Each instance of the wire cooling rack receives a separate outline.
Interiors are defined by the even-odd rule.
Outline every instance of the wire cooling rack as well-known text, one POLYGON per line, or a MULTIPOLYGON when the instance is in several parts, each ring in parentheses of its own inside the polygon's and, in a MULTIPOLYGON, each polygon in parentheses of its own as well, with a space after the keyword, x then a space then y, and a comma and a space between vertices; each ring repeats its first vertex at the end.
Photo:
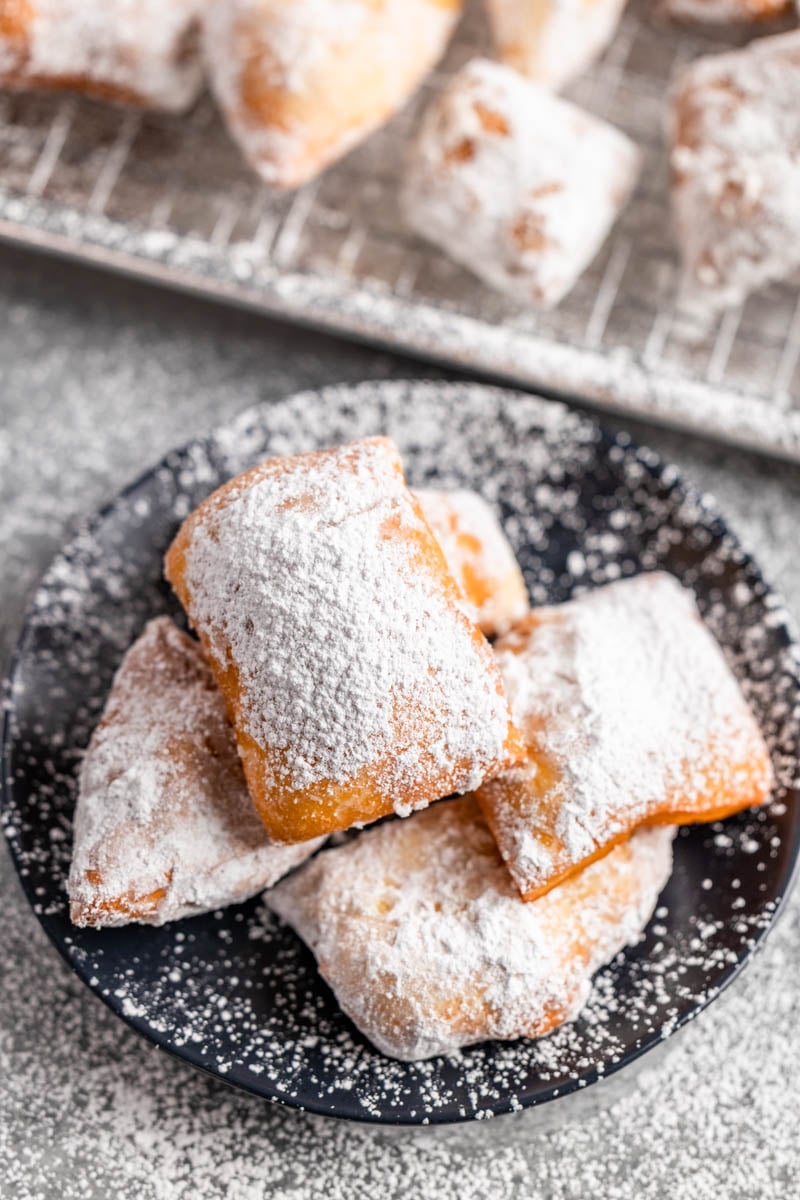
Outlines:
POLYGON ((397 119, 318 180, 291 195, 270 192, 245 166, 207 98, 182 119, 134 113, 72 97, 0 93, 0 236, 322 327, 329 328, 535 387, 800 461, 800 290, 796 285, 774 286, 704 329, 677 305, 679 266, 670 231, 666 154, 662 136, 665 91, 675 69, 698 54, 732 44, 666 26, 653 15, 653 0, 634 0, 605 58, 568 93, 575 101, 627 131, 645 153, 641 184, 603 250, 563 303, 549 314, 521 308, 493 293, 405 230, 396 203, 404 150, 423 105, 449 72, 489 46, 483 19, 473 5, 442 67, 397 119))

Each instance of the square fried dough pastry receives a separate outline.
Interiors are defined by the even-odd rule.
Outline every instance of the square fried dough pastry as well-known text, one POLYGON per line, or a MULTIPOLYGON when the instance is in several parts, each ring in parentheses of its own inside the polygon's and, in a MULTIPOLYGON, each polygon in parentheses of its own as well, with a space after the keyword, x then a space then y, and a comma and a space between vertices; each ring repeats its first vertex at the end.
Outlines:
POLYGON ((231 133, 251 165, 270 184, 288 189, 300 186, 344 154, 394 114, 412 94, 444 50, 462 9, 462 0, 300 0, 211 0, 206 20, 206 52, 211 85, 231 133))
POLYGON ((77 925, 114 926, 136 922, 156 925, 239 902, 271 885, 322 845, 320 839, 303 846, 283 847, 271 845, 248 792, 222 698, 198 644, 165 617, 152 620, 127 653, 117 673, 102 717, 94 732, 82 764, 74 826, 73 856, 68 884, 71 918, 77 925))
POLYGON ((388 439, 376 436, 322 452, 269 460, 220 488, 186 520, 166 557, 166 572, 201 639, 228 704, 250 790, 270 836, 277 842, 295 842, 377 819, 393 811, 402 815, 451 793, 465 791, 501 768, 519 747, 491 649, 465 608, 458 588, 416 500, 406 486, 397 450, 388 439))
POLYGON ((506 631, 529 610, 529 601, 526 586, 512 549, 490 505, 477 493, 465 490, 414 489, 424 515, 443 551, 449 569, 462 591, 478 624, 487 637, 493 637, 506 631))
POLYGON ((560 606, 536 609, 494 647, 514 716, 528 744, 528 761, 483 786, 476 795, 522 897, 532 901, 604 854, 643 824, 681 824, 716 820, 767 800, 774 781, 768 750, 755 719, 716 641, 701 621, 692 594, 666 573, 651 573, 596 589, 560 606))
POLYGON ((584 72, 602 53, 613 37, 627 0, 499 0, 486 0, 498 59, 543 86, 559 90, 584 72))
POLYGON ((609 125, 530 82, 510 68, 478 58, 467 64, 434 100, 425 115, 411 152, 403 195, 403 211, 410 227, 490 285, 524 303, 552 307, 566 294, 597 253, 632 190, 638 174, 639 152, 627 137, 609 125))
POLYGON ((77 91, 102 99, 173 112, 187 109, 201 90, 203 74, 199 45, 199 19, 207 0, 1 0, 0 5, 0 85, 77 91))
POLYGON ((740 304, 749 293, 769 283, 789 278, 800 266, 800 31, 753 41, 744 50, 698 58, 678 76, 671 98, 669 122, 673 207, 676 229, 686 271, 685 294, 711 310, 740 304))
POLYGON ((385 823, 344 846, 325 852, 266 896, 267 905, 294 928, 315 954, 321 974, 333 990, 342 1009, 379 1050, 395 1059, 414 1060, 456 1052, 460 1047, 486 1040, 541 1036, 578 1014, 589 995, 591 975, 627 944, 637 942, 671 870, 672 829, 644 830, 533 905, 521 902, 474 799, 448 800, 407 821, 385 823))

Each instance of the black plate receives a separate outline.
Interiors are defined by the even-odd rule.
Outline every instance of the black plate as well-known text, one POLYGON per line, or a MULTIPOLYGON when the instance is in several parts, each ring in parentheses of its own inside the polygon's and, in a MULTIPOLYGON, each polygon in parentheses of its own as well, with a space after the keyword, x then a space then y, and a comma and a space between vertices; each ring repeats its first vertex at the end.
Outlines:
POLYGON ((796 779, 798 756, 798 659, 779 603, 718 513, 654 456, 556 404, 470 384, 390 383, 329 389, 248 413, 211 436, 180 449, 124 492, 66 547, 46 574, 26 619, 14 663, 4 731, 4 825, 26 893, 47 934, 80 977, 124 1019, 158 1045, 244 1089, 320 1113, 387 1123, 450 1122, 545 1102, 620 1069, 698 1013, 737 973, 769 929, 792 882, 800 838, 796 779), (78 762, 123 651, 153 614, 179 611, 161 575, 161 557, 183 516, 218 484, 265 455, 315 448, 372 432, 389 432, 401 446, 411 483, 473 486, 498 503, 536 602, 564 600, 574 589, 649 569, 666 568, 695 590, 704 615, 725 648, 765 729, 783 785, 770 808, 719 824, 682 831, 676 843, 675 871, 642 943, 599 974, 591 1003, 579 1020, 541 1041, 476 1046, 457 1058, 418 1064, 394 1063, 373 1050, 340 1012, 303 945, 255 902, 156 929, 138 927, 102 932, 73 929, 68 920, 64 893, 78 762))

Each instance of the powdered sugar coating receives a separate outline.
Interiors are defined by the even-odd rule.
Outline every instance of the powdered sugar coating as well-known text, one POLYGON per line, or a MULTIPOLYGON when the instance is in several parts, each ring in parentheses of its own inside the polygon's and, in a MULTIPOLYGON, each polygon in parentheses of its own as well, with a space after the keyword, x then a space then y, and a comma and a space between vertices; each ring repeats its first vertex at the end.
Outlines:
POLYGON ((292 926, 313 950, 322 974, 353 1021, 383 1054, 410 1061, 456 1052, 462 1046, 492 1038, 537 1037, 577 1015, 588 997, 591 975, 626 945, 638 940, 671 870, 672 830, 645 831, 536 903, 526 904, 519 897, 473 798, 447 801, 405 823, 391 822, 366 832, 354 842, 325 852, 266 897, 269 907, 292 926))
POLYGON ((526 586, 512 549, 492 509, 480 495, 464 489, 448 491, 435 489, 417 489, 415 493, 424 515, 443 550, 449 570, 462 589, 475 619, 485 634, 492 637, 504 632, 528 611, 529 605, 526 586))
POLYGON ((624 133, 528 81, 511 68, 475 58, 454 77, 426 112, 410 156, 402 203, 409 226, 495 288, 524 303, 550 307, 560 301, 594 257, 636 183, 640 153, 624 133))
POLYGON ((686 272, 684 285, 688 301, 713 309, 735 306, 764 284, 790 277, 800 264, 800 160, 796 151, 800 134, 800 31, 754 41, 743 50, 700 58, 685 69, 676 81, 670 104, 668 123, 675 221, 686 272))
POLYGON ((307 818, 314 832, 328 832, 395 811, 400 816, 454 791, 467 791, 507 761, 508 710, 489 647, 464 609, 442 555, 404 481, 397 449, 385 438, 371 438, 319 454, 270 460, 215 494, 189 518, 167 556, 167 573, 203 640, 228 701, 250 787, 268 829, 276 840, 298 840, 296 822, 307 818))
POLYGON ((486 0, 499 59, 541 85, 558 90, 565 86, 589 67, 607 46, 616 31, 626 0, 486 0))
POLYGON ((461 10, 461 0, 339 0, 211 0, 205 20, 205 45, 211 85, 232 134, 252 166, 270 185, 296 188, 342 155, 390 117, 408 98, 443 51, 461 10))
POLYGON ((483 786, 478 796, 521 894, 533 897, 622 838, 643 821, 709 819, 766 801, 775 781, 763 737, 720 650, 700 620, 691 594, 666 573, 651 573, 591 591, 560 607, 537 610, 495 647, 515 720, 528 736, 532 760, 483 786))
POLYGON ((117 673, 100 723, 96 728, 82 764, 73 838, 73 856, 68 886, 73 920, 80 925, 113 926, 136 920, 156 925, 242 901, 268 887, 321 846, 321 839, 301 846, 279 847, 270 844, 248 793, 223 701, 198 645, 165 617, 153 619, 127 653, 117 673))
POLYGON ((202 85, 203 73, 198 44, 199 20, 208 0, 90 0, 81 4, 71 0, 10 0, 9 8, 0 15, 0 80, 5 86, 71 88, 90 94, 172 112, 183 111, 195 100, 202 85))

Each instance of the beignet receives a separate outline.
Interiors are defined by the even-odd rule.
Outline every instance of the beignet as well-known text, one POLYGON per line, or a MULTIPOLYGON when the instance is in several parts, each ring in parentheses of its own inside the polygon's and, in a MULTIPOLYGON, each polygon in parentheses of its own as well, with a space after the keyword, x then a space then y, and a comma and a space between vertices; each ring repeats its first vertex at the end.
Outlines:
POLYGON ((627 0, 550 0, 486 0, 498 59, 540 84, 558 90, 582 73, 601 55, 616 31, 627 0))
POLYGON ((528 761, 483 786, 476 795, 522 897, 534 900, 624 839, 641 824, 679 824, 716 820, 767 800, 774 781, 769 755, 762 734, 716 641, 700 619, 692 594, 666 573, 652 573, 596 589, 560 606, 536 609, 494 647, 514 716, 528 743, 528 761))
POLYGON ((42 88, 78 91, 94 97, 172 112, 188 109, 202 88, 203 72, 199 49, 199 19, 207 0, 2 0, 0 7, 0 85, 24 88, 42 88))
POLYGON ((68 885, 72 921, 78 925, 115 926, 133 921, 156 925, 241 901, 271 885, 321 845, 321 839, 295 848, 271 846, 249 795, 223 701, 199 646, 165 617, 152 620, 121 662, 101 720, 94 732, 82 764, 74 825, 73 857, 68 885))
POLYGON ((505 632, 529 610, 529 602, 526 586, 512 549, 491 507, 479 494, 466 490, 445 491, 432 489, 414 489, 422 511, 443 551, 447 565, 469 604, 482 631, 490 638, 505 632))
POLYGON ((443 52, 462 9, 462 0, 294 0, 211 0, 206 20, 206 50, 211 85, 231 133, 252 166, 270 184, 288 189, 300 186, 343 155, 401 108, 443 52))
POLYGON ((632 142, 618 130, 530 82, 510 68, 478 58, 465 65, 427 110, 411 152, 403 194, 403 209, 409 226, 490 285, 518 300, 548 307, 559 302, 597 253, 636 182, 640 154, 632 142))
POLYGON ((742 50, 703 57, 690 64, 678 77, 671 99, 669 128, 675 224, 686 271, 685 288, 687 296, 712 310, 740 304, 749 293, 768 283, 790 277, 800 266, 800 31, 754 41, 742 50))
POLYGON ((251 793, 269 833, 275 842, 295 842, 377 819, 393 811, 404 815, 450 793, 466 791, 500 769, 519 748, 490 646, 464 609, 460 593, 416 500, 405 485, 399 455, 390 440, 378 436, 321 452, 269 460, 220 488, 185 521, 166 557, 166 572, 201 639, 227 703, 251 793))
POLYGON ((534 904, 525 904, 519 898, 474 799, 464 798, 444 802, 407 821, 386 823, 343 846, 324 852, 266 896, 267 905, 294 928, 315 954, 321 974, 332 988, 342 1009, 381 1052, 398 1059, 415 1060, 457 1051, 460 1047, 486 1040, 541 1036, 576 1016, 588 998, 592 974, 626 945, 637 940, 671 871, 672 829, 645 830, 534 904))

